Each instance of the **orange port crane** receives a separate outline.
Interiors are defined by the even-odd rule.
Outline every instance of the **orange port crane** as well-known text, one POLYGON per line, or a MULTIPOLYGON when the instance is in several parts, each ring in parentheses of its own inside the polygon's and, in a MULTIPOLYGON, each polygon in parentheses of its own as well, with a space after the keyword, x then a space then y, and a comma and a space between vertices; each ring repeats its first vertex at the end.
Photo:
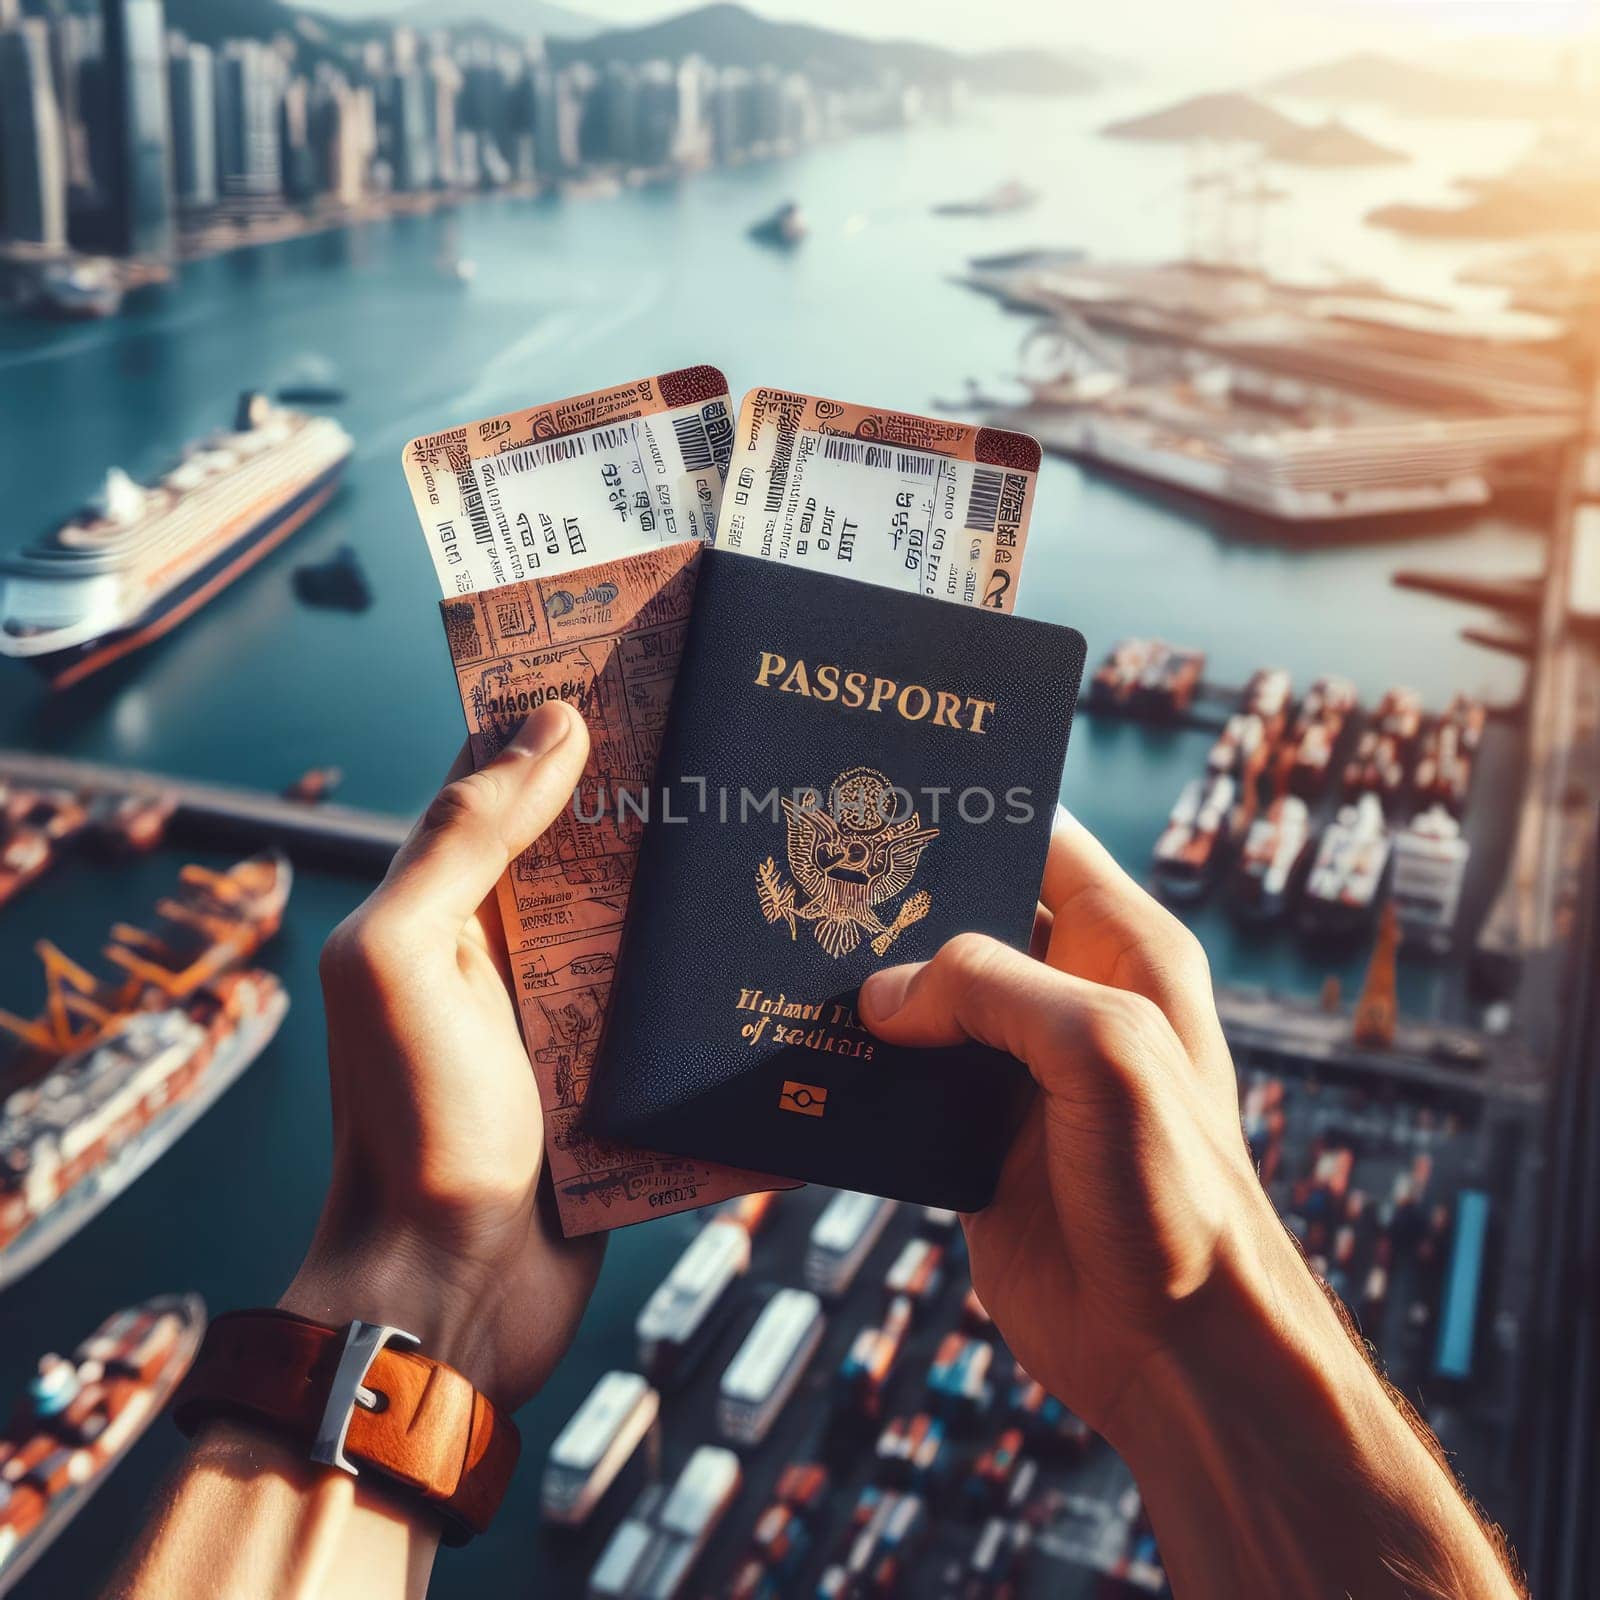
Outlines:
POLYGON ((273 851, 242 861, 221 874, 192 864, 181 868, 179 892, 157 902, 158 932, 123 923, 114 924, 104 956, 125 974, 120 981, 95 975, 46 939, 34 945, 46 973, 46 1002, 38 1018, 28 1019, 0 1009, 0 1029, 14 1036, 34 1063, 46 1065, 97 1043, 132 1013, 166 1001, 185 998, 227 970, 249 959, 278 929, 293 877, 287 859, 273 851))
POLYGON ((1361 995, 1356 1004, 1352 1028, 1353 1041, 1359 1045, 1382 1048, 1393 1044, 1398 1014, 1396 987, 1396 954, 1401 938, 1398 917, 1392 900, 1386 900, 1381 911, 1373 954, 1361 995))

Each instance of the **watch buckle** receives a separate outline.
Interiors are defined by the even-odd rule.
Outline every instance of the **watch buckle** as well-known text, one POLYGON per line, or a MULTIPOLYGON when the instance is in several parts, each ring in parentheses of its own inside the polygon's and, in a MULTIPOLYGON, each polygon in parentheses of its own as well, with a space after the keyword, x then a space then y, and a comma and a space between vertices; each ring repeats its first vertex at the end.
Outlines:
POLYGON ((356 1406, 369 1411, 380 1411, 388 1398, 367 1386, 366 1379, 378 1352, 391 1345, 412 1348, 420 1347, 420 1339, 401 1328, 353 1319, 345 1330, 345 1340, 309 1459, 358 1477, 358 1468, 345 1453, 346 1434, 356 1406))

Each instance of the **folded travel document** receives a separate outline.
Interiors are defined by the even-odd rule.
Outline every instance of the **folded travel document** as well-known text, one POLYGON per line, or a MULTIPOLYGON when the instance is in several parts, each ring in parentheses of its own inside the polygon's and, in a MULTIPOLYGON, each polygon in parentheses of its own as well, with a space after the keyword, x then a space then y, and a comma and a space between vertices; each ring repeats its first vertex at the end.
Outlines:
POLYGON ((1025 1068, 1008 1055, 976 1044, 927 1050, 892 1047, 863 1029, 854 1010, 859 983, 876 968, 930 957, 953 934, 972 929, 1027 948, 1085 651, 1076 630, 713 549, 704 551, 653 787, 615 803, 647 810, 610 1005, 582 1116, 589 1131, 657 1150, 933 1205, 973 1211, 987 1203, 1032 1090, 1025 1068))

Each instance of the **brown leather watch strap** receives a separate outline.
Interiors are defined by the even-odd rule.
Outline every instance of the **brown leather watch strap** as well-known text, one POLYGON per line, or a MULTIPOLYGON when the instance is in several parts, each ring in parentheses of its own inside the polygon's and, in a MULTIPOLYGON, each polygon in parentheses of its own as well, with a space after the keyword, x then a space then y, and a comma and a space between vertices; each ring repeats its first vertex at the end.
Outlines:
MULTIPOLYGON (((446 1543, 461 1544, 487 1528, 505 1493, 521 1448, 516 1426, 456 1370, 413 1351, 386 1346, 373 1355, 364 1383, 377 1405, 353 1404, 342 1446, 349 1458, 415 1493, 444 1515, 446 1543)), ((209 1418, 223 1416, 258 1422, 310 1451, 322 1425, 347 1341, 347 1328, 334 1329, 279 1309, 226 1312, 212 1321, 194 1364, 174 1400, 173 1415, 180 1429, 190 1435, 209 1418)))

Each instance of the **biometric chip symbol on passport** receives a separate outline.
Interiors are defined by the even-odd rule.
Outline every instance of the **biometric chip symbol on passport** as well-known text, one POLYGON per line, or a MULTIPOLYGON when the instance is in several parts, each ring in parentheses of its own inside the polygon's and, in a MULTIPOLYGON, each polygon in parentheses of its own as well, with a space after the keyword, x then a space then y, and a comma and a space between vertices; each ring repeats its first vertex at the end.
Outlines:
POLYGON ((786 818, 788 863, 793 882, 784 876, 771 855, 757 867, 757 901, 767 924, 784 923, 792 940, 798 937, 798 923, 807 922, 821 947, 835 958, 851 953, 867 935, 876 954, 882 957, 904 930, 927 915, 933 901, 925 889, 907 897, 887 924, 876 909, 908 889, 925 849, 941 830, 922 827, 916 811, 896 822, 897 794, 889 778, 874 769, 857 765, 840 774, 831 787, 827 808, 815 791, 781 801, 786 818))

